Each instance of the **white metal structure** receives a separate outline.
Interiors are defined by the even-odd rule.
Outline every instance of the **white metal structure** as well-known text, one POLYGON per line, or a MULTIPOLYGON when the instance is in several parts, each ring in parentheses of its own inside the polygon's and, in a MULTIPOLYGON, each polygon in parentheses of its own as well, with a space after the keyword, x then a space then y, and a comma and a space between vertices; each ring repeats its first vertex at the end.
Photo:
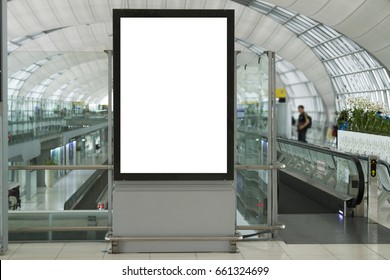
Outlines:
POLYGON ((70 0, 66 1, 54 0, 13 0, 7 2, 8 16, 9 88, 9 95, 26 96, 75 101, 82 100, 92 104, 100 104, 107 97, 107 69, 106 56, 103 51, 112 48, 112 9, 118 8, 183 9, 234 9, 236 13, 236 49, 243 51, 271 50, 276 52, 278 57, 294 66, 291 70, 277 64, 277 71, 291 98, 301 98, 296 103, 306 99, 306 110, 316 112, 325 110, 324 120, 332 121, 335 112, 343 103, 338 106, 335 101, 342 100, 346 94, 370 96, 373 100, 388 103, 389 97, 389 85, 388 70, 390 63, 390 39, 387 29, 390 19, 390 3, 386 0, 360 0, 356 1, 330 0, 311 1, 307 0, 271 0, 267 1, 249 0, 147 0, 70 0))

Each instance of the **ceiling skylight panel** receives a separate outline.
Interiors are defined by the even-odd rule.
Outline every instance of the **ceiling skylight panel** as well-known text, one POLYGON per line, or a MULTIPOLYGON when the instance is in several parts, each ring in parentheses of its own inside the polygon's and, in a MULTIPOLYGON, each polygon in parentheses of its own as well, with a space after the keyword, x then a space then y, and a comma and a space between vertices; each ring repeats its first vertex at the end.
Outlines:
POLYGON ((361 52, 360 53, 361 57, 362 57, 369 66, 369 67, 373 68, 378 67, 381 65, 371 57, 373 56, 371 56, 365 51, 361 52))
POLYGON ((19 71, 16 75, 15 73, 14 77, 23 81, 27 79, 32 73, 30 72, 24 71, 26 70, 23 70, 19 71))
POLYGON ((348 38, 344 36, 343 36, 338 39, 339 40, 340 40, 342 45, 345 46, 346 52, 353 52, 361 49, 358 45, 348 38))
POLYGON ((358 75, 354 74, 346 76, 349 81, 351 92, 358 92, 363 90, 360 87, 360 83, 358 75))
POLYGON ((41 98, 42 96, 42 94, 41 93, 33 92, 28 92, 27 95, 24 95, 28 98, 41 98))
POLYGON ((366 73, 361 73, 360 77, 361 81, 362 84, 364 85, 363 88, 364 91, 369 91, 373 89, 382 89, 383 87, 383 83, 375 77, 375 73, 371 72, 364 72, 366 73), (374 84, 373 79, 375 79, 376 80, 374 84))
POLYGON ((299 34, 305 31, 299 23, 299 22, 294 19, 293 19, 289 21, 284 24, 286 27, 287 28, 291 30, 293 32, 297 34, 299 34))
POLYGON ((336 64, 341 70, 342 75, 348 75, 348 73, 354 72, 354 70, 349 60, 346 60, 345 57, 341 57, 334 60, 336 64))
POLYGON ((353 85, 353 90, 356 92, 364 91, 368 91, 371 89, 367 88, 366 84, 364 80, 364 73, 357 73, 355 74, 349 75, 349 77, 351 81, 352 87, 353 85))
POLYGON ((276 66, 278 73, 283 73, 294 70, 296 68, 290 63, 289 63, 282 59, 282 60, 277 61, 276 63, 277 67, 276 66))
POLYGON ((29 72, 33 72, 37 70, 40 66, 36 64, 32 64, 32 65, 26 67, 25 70, 29 72))
POLYGON ((321 46, 317 46, 314 50, 319 56, 323 60, 327 60, 331 58, 332 57, 330 52, 325 47, 321 46))
POLYGON ((44 85, 40 84, 40 85, 35 86, 31 92, 39 93, 43 93, 47 87, 48 86, 44 85))
POLYGON ((249 3, 249 7, 253 8, 253 9, 265 14, 268 14, 271 10, 275 8, 275 5, 273 5, 260 1, 249 1, 241 0, 235 2, 241 3, 244 5, 248 5, 248 1, 249 3))
POLYGON ((53 78, 51 77, 47 79, 46 79, 43 81, 41 83, 42 86, 46 86, 46 88, 49 84, 53 82, 53 78))
POLYGON ((282 24, 284 24, 289 20, 294 17, 295 13, 292 12, 284 9, 280 7, 276 7, 270 11, 269 16, 278 22, 282 24))
POLYGON ((370 64, 369 66, 363 57, 361 52, 355 52, 350 54, 356 62, 357 63, 358 63, 361 70, 370 68, 370 64))
POLYGON ((350 58, 352 57, 350 56, 344 56, 337 59, 341 65, 344 65, 348 71, 345 73, 358 72, 356 71, 361 71, 361 69, 357 67, 357 66, 354 60, 350 58))
POLYGON ((311 36, 306 33, 303 33, 299 35, 299 39, 300 38, 311 48, 312 48, 318 44, 318 41, 317 41, 311 36))
POLYGON ((310 18, 300 14, 296 19, 305 30, 312 29, 314 27, 319 25, 318 22, 315 21, 311 19, 310 18))
POLYGON ((27 43, 27 42, 31 41, 31 38, 27 35, 22 37, 16 38, 13 40, 11 41, 15 44, 19 46, 23 46, 22 45, 27 43))
POLYGON ((302 78, 298 76, 296 71, 292 71, 294 72, 288 72, 281 75, 281 78, 283 75, 283 78, 287 81, 288 81, 289 84, 294 84, 298 83, 302 81, 301 79, 302 78))
POLYGON ((60 99, 60 95, 54 95, 53 93, 49 96, 48 97, 49 100, 56 101, 60 99))
POLYGON ((332 38, 328 36, 323 32, 322 32, 321 28, 318 28, 321 26, 318 26, 308 31, 309 34, 315 38, 316 38, 317 42, 318 40, 320 44, 326 42, 330 41, 334 38, 332 38))
POLYGON ((382 69, 383 70, 378 71, 378 75, 379 74, 384 85, 384 88, 388 89, 390 92, 390 80, 388 74, 386 70, 382 69))
POLYGON ((318 46, 318 48, 321 48, 325 50, 330 54, 330 59, 340 57, 340 55, 346 53, 344 52, 343 52, 338 43, 337 44, 334 40, 332 41, 326 42, 318 46))
POLYGON ((14 89, 8 88, 8 96, 13 96, 18 94, 20 92, 18 90, 14 89))
POLYGON ((329 27, 324 25, 321 25, 317 27, 322 31, 320 32, 322 32, 327 36, 325 37, 332 38, 339 37, 341 34, 332 28, 329 27))
POLYGON ((16 44, 9 41, 8 42, 7 46, 8 54, 10 53, 19 47, 20 46, 16 44))
MULTIPOLYGON (((383 89, 385 88, 385 84, 383 82, 382 78, 380 74, 381 70, 375 70, 371 71, 371 72, 374 78, 372 79, 375 80, 377 87, 376 85, 376 89, 383 89)), ((372 80, 371 78, 370 80, 372 80)))
POLYGON ((8 88, 17 90, 20 89, 23 84, 23 80, 18 79, 14 78, 10 78, 9 80, 8 78, 8 88))
POLYGON ((339 74, 340 72, 334 61, 327 61, 329 62, 325 62, 324 65, 327 70, 330 74, 331 76, 335 76, 339 74))
POLYGON ((327 54, 326 56, 320 58, 325 59, 339 56, 340 52, 336 49, 334 45, 330 43, 324 43, 314 48, 315 51, 319 49, 323 50, 321 51, 327 54))
POLYGON ((335 77, 331 79, 334 87, 335 87, 337 95, 338 94, 343 94, 348 92, 347 88, 346 81, 343 80, 343 77, 335 77))
POLYGON ((45 59, 42 59, 37 62, 36 63, 36 64, 41 66, 42 65, 48 62, 50 60, 47 58, 43 58, 45 59))

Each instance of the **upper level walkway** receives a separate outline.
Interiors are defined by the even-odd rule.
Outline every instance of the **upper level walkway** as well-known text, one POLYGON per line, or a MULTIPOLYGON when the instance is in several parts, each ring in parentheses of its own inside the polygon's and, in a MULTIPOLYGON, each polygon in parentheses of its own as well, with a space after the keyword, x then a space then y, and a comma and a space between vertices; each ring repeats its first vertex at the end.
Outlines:
MULTIPOLYGON (((64 210, 64 204, 88 179, 96 170, 72 170, 62 177, 51 187, 37 187, 37 194, 28 201, 24 195, 22 198, 21 206, 20 210, 26 211, 43 210, 64 210)), ((81 164, 84 165, 99 165, 107 161, 107 149, 102 147, 101 151, 98 153, 83 153, 81 164)))

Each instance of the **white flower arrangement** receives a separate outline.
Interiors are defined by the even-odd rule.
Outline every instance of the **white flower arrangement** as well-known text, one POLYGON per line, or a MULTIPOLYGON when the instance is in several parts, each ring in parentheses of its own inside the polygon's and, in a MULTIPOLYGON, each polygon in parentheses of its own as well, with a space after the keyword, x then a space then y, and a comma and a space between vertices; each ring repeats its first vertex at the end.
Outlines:
POLYGON ((380 102, 375 103, 370 100, 366 98, 360 97, 354 98, 346 98, 346 108, 343 109, 338 116, 337 122, 339 129, 372 134, 376 134, 381 135, 390 136, 390 113, 388 109, 384 104, 378 103, 380 102))
POLYGON ((372 111, 376 112, 380 112, 383 114, 389 115, 390 113, 388 109, 382 104, 378 102, 376 103, 372 102, 370 99, 361 97, 357 97, 355 98, 347 98, 345 102, 346 102, 347 108, 345 109, 361 109, 365 112, 372 111))

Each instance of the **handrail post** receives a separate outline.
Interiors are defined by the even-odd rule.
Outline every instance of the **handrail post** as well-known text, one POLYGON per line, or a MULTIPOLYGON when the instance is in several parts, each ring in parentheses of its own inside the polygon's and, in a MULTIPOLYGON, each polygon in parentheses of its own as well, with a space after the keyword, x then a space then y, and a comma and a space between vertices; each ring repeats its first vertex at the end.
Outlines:
MULTIPOLYGON (((112 143, 113 135, 113 121, 112 112, 113 108, 112 103, 112 93, 113 83, 112 66, 113 50, 106 50, 108 57, 108 114, 108 165, 112 165, 113 155, 113 147, 112 143)), ((113 174, 111 168, 108 172, 108 225, 111 229, 112 225, 112 202, 113 180, 113 174)))

